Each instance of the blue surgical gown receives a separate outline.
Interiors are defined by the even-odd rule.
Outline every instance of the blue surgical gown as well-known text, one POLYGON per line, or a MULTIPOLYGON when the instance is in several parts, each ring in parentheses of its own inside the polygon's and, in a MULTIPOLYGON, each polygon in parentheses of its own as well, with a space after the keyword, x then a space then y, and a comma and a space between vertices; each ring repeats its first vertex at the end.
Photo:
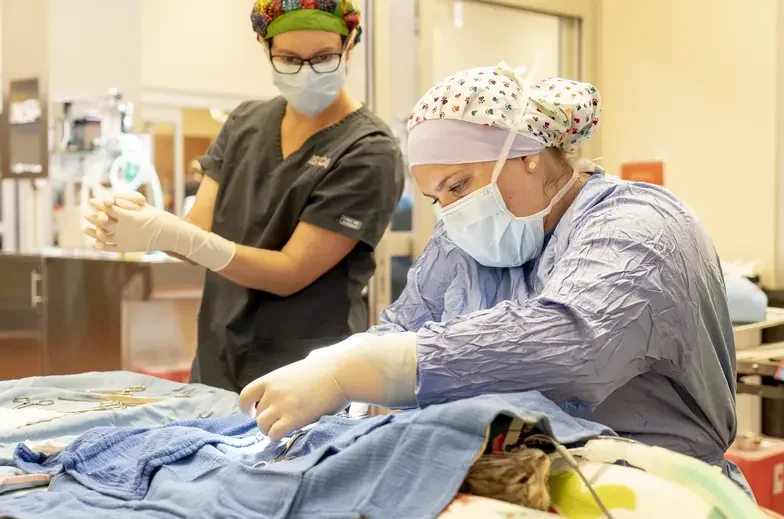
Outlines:
POLYGON ((418 331, 418 402, 422 406, 483 394, 538 390, 573 415, 609 426, 621 435, 719 464, 736 433, 735 400, 735 349, 723 278, 716 252, 704 228, 688 207, 663 188, 596 174, 585 184, 559 223, 540 258, 518 268, 487 268, 478 263, 450 242, 441 224, 410 272, 402 296, 382 313, 382 324, 370 331, 380 334, 401 331, 418 331))

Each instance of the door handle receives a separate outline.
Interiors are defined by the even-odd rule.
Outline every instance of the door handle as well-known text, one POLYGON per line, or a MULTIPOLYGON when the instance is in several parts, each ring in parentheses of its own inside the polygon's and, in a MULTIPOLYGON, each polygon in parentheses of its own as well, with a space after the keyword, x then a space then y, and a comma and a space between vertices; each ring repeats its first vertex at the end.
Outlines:
POLYGON ((42 278, 41 274, 36 270, 31 271, 31 308, 37 309, 43 301, 43 297, 41 296, 39 291, 42 278))

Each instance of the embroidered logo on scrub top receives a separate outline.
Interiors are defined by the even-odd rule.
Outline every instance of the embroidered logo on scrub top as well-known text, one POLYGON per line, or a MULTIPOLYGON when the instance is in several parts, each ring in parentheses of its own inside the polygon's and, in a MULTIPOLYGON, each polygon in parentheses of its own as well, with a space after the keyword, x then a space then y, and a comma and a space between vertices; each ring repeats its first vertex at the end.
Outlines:
POLYGON ((326 169, 330 163, 330 159, 327 157, 315 155, 309 159, 308 164, 314 166, 326 169))
POLYGON ((358 231, 363 225, 361 221, 351 218, 344 215, 339 218, 339 223, 345 227, 358 231))

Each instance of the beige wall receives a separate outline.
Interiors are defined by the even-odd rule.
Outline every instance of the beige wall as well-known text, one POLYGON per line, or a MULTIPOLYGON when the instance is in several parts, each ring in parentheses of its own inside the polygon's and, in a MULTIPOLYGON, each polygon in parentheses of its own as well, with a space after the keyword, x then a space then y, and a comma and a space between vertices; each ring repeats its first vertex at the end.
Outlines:
MULTIPOLYGON (((183 134, 187 137, 201 137, 210 139, 214 139, 220 131, 222 124, 211 117, 209 110, 203 109, 182 109, 183 134)), ((165 123, 157 123, 152 126, 151 133, 158 135, 174 135, 174 125, 165 123)))
POLYGON ((138 102, 141 66, 139 48, 141 24, 141 0, 71 0, 63 1, 48 0, 49 20, 51 92, 53 99, 68 99, 91 98, 105 95, 109 88, 117 88, 127 100, 138 102))
POLYGON ((600 131, 603 162, 610 172, 617 172, 622 160, 661 158, 665 163, 665 185, 690 205, 705 224, 724 260, 761 260, 764 283, 774 285, 777 223, 776 191, 777 85, 777 0, 753 0, 753 10, 748 2, 736 0, 602 0, 600 59, 602 66, 598 84, 604 99, 603 123, 600 131))
POLYGON ((502 61, 513 67, 522 66, 532 67, 540 51, 541 60, 537 77, 559 76, 559 21, 558 17, 515 8, 472 2, 463 2, 463 27, 456 27, 452 0, 429 0, 431 4, 428 8, 432 16, 433 65, 429 75, 430 83, 434 84, 460 70, 483 66, 494 65, 502 61))
MULTIPOLYGON (((28 2, 11 2, 7 0, 3 0, 2 5, 3 14, 2 19, 3 28, 2 30, 3 46, 1 50, 3 54, 2 65, 3 63, 4 80, 32 77, 41 77, 42 69, 49 60, 49 41, 48 34, 50 21, 46 15, 47 11, 46 0, 32 0, 28 2), (14 42, 13 46, 7 43, 14 42)), ((42 88, 48 89, 48 79, 43 79, 42 88)))
POLYGON ((70 0, 63 2, 52 0, 37 0, 33 1, 3 0, 0 7, 4 11, 3 22, 5 31, 3 35, 5 60, 3 68, 10 77, 40 77, 52 101, 88 98, 106 94, 109 88, 118 88, 128 100, 136 100, 139 92, 140 63, 138 50, 140 34, 140 0, 70 0))
POLYGON ((215 120, 211 115, 209 110, 201 109, 183 109, 183 131, 186 136, 199 137, 214 139, 218 134, 223 124, 215 120))
MULTIPOLYGON (((272 82, 271 71, 262 48, 256 40, 251 26, 250 15, 253 2, 249 0, 142 0, 142 6, 142 83, 144 88, 203 94, 228 94, 250 98, 262 99, 277 96, 279 92, 272 82)), ((360 45, 354 54, 349 71, 348 88, 361 100, 365 99, 365 46, 360 45)))
POLYGON ((142 0, 142 82, 145 87, 190 92, 219 93, 256 96, 272 91, 273 87, 269 75, 264 73, 263 63, 264 57, 251 29, 249 17, 252 3, 245 0, 142 0))

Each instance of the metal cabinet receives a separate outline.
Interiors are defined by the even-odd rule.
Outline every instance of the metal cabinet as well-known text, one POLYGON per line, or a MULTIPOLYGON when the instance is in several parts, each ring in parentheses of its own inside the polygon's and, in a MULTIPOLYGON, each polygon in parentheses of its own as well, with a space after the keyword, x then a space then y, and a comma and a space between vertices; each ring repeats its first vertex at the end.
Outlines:
MULTIPOLYGON (((130 326, 142 327, 161 326, 159 322, 124 322, 128 302, 149 300, 166 287, 174 288, 192 285, 198 296, 203 276, 203 269, 180 263, 149 263, 68 257, 49 257, 14 255, 0 255, 0 381, 42 375, 60 375, 94 371, 122 370, 128 366, 128 353, 124 351, 124 337, 130 326)), ((196 309, 192 312, 194 329, 196 309)))
POLYGON ((43 291, 43 319, 45 342, 44 375, 56 375, 78 373, 88 371, 122 370, 122 302, 124 298, 144 298, 149 291, 150 265, 142 263, 68 258, 46 258, 44 262, 43 291), (131 287, 137 287, 136 293, 128 293, 131 287))
POLYGON ((0 379, 17 378, 42 374, 45 354, 45 329, 44 325, 45 307, 43 303, 44 277, 44 261, 39 257, 16 256, 0 256, 0 379))

